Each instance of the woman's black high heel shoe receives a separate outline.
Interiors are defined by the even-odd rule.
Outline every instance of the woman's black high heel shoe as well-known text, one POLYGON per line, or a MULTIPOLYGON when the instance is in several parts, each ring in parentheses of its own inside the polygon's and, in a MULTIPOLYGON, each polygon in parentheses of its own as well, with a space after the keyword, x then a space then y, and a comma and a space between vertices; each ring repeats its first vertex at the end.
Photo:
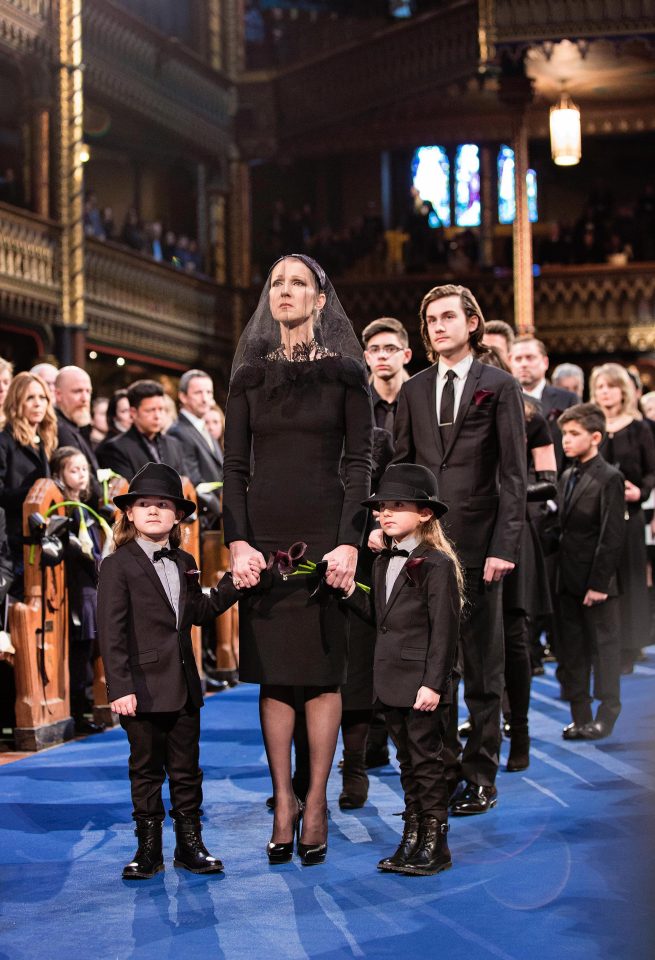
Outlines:
POLYGON ((270 841, 267 845, 266 851, 269 860, 269 864, 274 865, 282 864, 288 862, 292 859, 294 847, 294 841, 297 842, 299 851, 301 846, 299 841, 301 818, 302 820, 303 805, 297 797, 298 809, 293 822, 292 837, 291 842, 277 843, 270 841))
POLYGON ((326 825, 326 841, 321 843, 304 844, 298 839, 297 850, 303 866, 308 866, 321 864, 325 861, 328 847, 327 838, 327 822, 326 825))

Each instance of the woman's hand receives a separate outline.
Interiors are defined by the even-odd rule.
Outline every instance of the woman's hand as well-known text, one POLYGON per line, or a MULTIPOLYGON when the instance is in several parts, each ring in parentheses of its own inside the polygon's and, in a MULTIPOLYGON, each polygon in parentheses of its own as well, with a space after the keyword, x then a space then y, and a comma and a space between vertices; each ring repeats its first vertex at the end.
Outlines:
POLYGON ((135 716, 136 713, 137 701, 135 694, 129 694, 111 702, 110 705, 111 712, 121 715, 130 716, 135 716))
POLYGON ((373 552, 378 553, 384 548, 383 532, 381 529, 377 528, 371 531, 368 541, 368 548, 373 552))
POLYGON ((325 580, 329 586, 335 589, 348 592, 353 584, 358 554, 357 547, 343 544, 338 546, 333 550, 325 554, 323 558, 328 564, 325 580))
POLYGON ((259 573, 266 568, 266 561, 262 554, 245 541, 235 541, 230 544, 231 571, 234 584, 237 589, 256 586, 259 581, 259 573))
POLYGON ((625 501, 631 503, 641 502, 641 491, 639 487, 627 480, 625 482, 625 501))

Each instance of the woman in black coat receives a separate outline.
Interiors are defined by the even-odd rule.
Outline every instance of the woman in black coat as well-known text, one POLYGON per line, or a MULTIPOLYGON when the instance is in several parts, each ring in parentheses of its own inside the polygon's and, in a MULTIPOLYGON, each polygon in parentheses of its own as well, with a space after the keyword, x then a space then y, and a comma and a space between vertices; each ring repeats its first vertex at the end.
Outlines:
POLYGON ((40 377, 23 371, 14 377, 8 391, 4 407, 6 422, 5 428, 0 434, 0 504, 6 512, 8 541, 14 567, 14 581, 10 589, 10 594, 18 599, 23 599, 23 503, 32 486, 38 479, 51 476, 48 461, 57 444, 57 424, 56 415, 46 387, 40 377))
POLYGON ((304 703, 310 752, 310 779, 303 822, 301 853, 304 864, 323 861, 327 838, 326 786, 334 754, 341 716, 340 687, 347 675, 348 616, 339 603, 340 590, 351 586, 367 515, 360 502, 368 495, 371 464, 372 409, 361 347, 322 268, 308 256, 296 255, 283 258, 273 266, 257 309, 242 336, 234 362, 226 413, 224 473, 224 539, 230 546, 234 582, 254 586, 253 571, 265 569, 266 558, 300 540, 307 544, 307 559, 327 562, 325 584, 316 577, 288 577, 280 557, 274 565, 284 576, 274 576, 272 589, 249 597, 240 603, 240 679, 260 684, 260 714, 275 798, 274 830, 268 853, 272 863, 288 859, 298 810, 290 775, 291 744, 297 705, 304 703))
POLYGON ((626 370, 618 364, 608 363, 594 369, 590 381, 591 398, 603 409, 607 422, 607 432, 600 449, 601 456, 622 472, 625 484, 626 518, 626 533, 619 574, 622 638, 621 648, 622 674, 631 673, 642 648, 648 644, 650 636, 650 615, 647 576, 647 553, 644 531, 645 521, 642 505, 649 497, 655 483, 655 444, 651 430, 647 423, 637 417, 633 385, 626 370))

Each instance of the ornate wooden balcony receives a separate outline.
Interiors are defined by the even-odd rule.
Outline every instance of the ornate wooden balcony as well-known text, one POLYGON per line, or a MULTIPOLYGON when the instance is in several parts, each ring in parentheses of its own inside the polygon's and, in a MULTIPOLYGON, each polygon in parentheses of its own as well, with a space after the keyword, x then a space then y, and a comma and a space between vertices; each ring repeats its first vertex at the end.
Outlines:
POLYGON ((47 324, 54 323, 58 315, 60 288, 58 270, 58 249, 60 229, 55 223, 38 217, 28 212, 0 203, 0 313, 19 321, 47 324))
POLYGON ((0 0, 0 49, 5 48, 16 54, 42 54, 49 48, 48 26, 50 22, 51 0, 0 0))
POLYGON ((481 25, 485 26, 489 33, 489 39, 500 46, 534 42, 561 40, 567 38, 579 41, 606 37, 611 39, 628 38, 652 34, 655 28, 655 3, 651 0, 612 0, 611 4, 603 0, 523 0, 519 3, 514 0, 484 0, 480 4, 481 25))
MULTIPOLYGON (((537 333, 555 354, 621 353, 626 354, 655 350, 655 264, 648 263, 614 267, 599 265, 545 268, 535 280, 535 321, 537 333)), ((438 280, 433 276, 372 280, 364 282, 343 281, 336 283, 339 295, 358 332, 375 317, 394 316, 404 322, 412 334, 414 345, 418 346, 418 308, 423 295, 436 283, 458 282, 470 287, 474 291, 487 320, 502 319, 511 323, 513 319, 513 288, 511 274, 501 278, 480 274, 468 277, 445 277, 438 280)))
POLYGON ((233 351, 233 302, 231 292, 208 279, 185 273, 169 265, 157 263, 146 257, 111 244, 87 238, 85 264, 87 338, 91 343, 152 358, 160 357, 185 367, 196 366, 201 359, 213 368, 228 373, 233 351))

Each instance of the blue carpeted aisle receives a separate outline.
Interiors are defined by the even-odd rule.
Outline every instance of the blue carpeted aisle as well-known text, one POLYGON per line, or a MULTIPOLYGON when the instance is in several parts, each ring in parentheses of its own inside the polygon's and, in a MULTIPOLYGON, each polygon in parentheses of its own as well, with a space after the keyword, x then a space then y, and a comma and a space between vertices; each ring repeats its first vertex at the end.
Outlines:
POLYGON ((372 778, 370 802, 362 811, 341 814, 336 803, 340 782, 336 769, 329 787, 332 816, 328 862, 320 867, 302 869, 297 862, 271 869, 263 853, 272 822, 263 805, 269 789, 257 719, 256 689, 245 685, 209 700, 203 714, 202 760, 205 773, 206 840, 228 865, 224 878, 204 879, 172 868, 173 829, 166 824, 167 870, 152 882, 121 882, 120 868, 134 850, 126 769, 126 741, 120 729, 10 764, 0 769, 0 958, 14 960, 138 960, 248 958, 407 958, 573 960, 652 960, 653 818, 655 783, 652 752, 655 712, 655 647, 648 662, 623 682, 624 710, 612 740, 596 745, 563 743, 559 733, 568 716, 551 673, 535 681, 533 700, 534 761, 526 774, 499 775, 500 805, 487 816, 452 821, 453 870, 432 879, 377 874, 376 861, 394 848, 401 829, 399 779, 390 766, 372 778))

